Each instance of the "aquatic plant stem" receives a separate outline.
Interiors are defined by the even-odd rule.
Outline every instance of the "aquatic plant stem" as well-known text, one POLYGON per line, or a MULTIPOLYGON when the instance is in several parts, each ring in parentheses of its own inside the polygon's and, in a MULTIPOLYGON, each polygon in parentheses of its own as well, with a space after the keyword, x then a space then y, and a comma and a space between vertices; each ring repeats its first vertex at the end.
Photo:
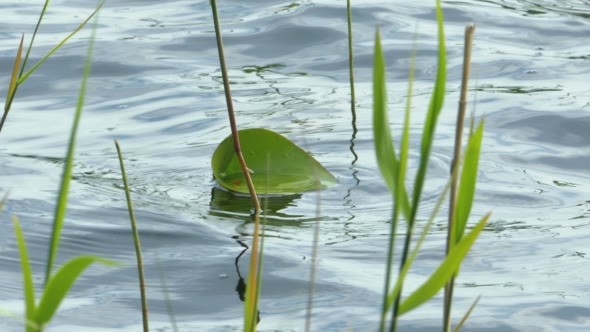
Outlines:
POLYGON ((129 187, 126 175, 125 167, 122 152, 119 144, 117 140, 115 140, 115 144, 118 155, 122 176, 129 215, 132 228, 134 243, 136 254, 141 300, 143 324, 143 332, 149 332, 147 297, 146 294, 145 283, 141 245, 131 198, 129 187))
POLYGON ((260 205, 249 170, 241 150, 237 124, 234 111, 229 81, 223 48, 223 44, 216 2, 215 0, 210 0, 210 4, 212 9, 219 58, 223 81, 225 97, 235 153, 237 157, 249 191, 254 209, 254 232, 253 236, 251 257, 249 267, 248 286, 246 290, 245 313, 244 327, 245 331, 255 331, 257 320, 258 289, 259 251, 260 211, 260 205))
MULTIPOLYGON (((457 168, 461 157, 462 135, 463 131, 467 101, 468 82, 470 74, 471 55, 473 39, 475 28, 475 24, 468 24, 465 29, 464 50, 463 69, 460 98, 457 115, 454 148, 454 153, 450 168, 451 178, 451 185, 449 201, 449 208, 446 252, 447 256, 452 248, 459 239, 455 239, 455 226, 456 200, 458 180, 458 172, 457 168)), ((444 298, 443 323, 443 330, 447 332, 451 331, 451 315, 453 291, 455 277, 452 277, 445 287, 444 298)))
POLYGON ((235 118, 235 114, 232 101, 231 92, 225 59, 220 24, 215 0, 211 0, 210 3, 212 8, 217 45, 221 70, 223 79, 224 91, 232 136, 235 152, 239 161, 243 174, 246 180, 247 184, 255 210, 255 214, 258 214, 260 209, 260 205, 248 167, 242 153, 238 132, 237 122, 235 118))
POLYGON ((347 12, 348 34, 348 45, 349 67, 350 93, 351 97, 351 104, 352 122, 354 131, 356 132, 356 107, 355 88, 354 81, 355 83, 354 74, 354 59, 352 45, 352 20, 351 5, 350 0, 347 0, 347 12))

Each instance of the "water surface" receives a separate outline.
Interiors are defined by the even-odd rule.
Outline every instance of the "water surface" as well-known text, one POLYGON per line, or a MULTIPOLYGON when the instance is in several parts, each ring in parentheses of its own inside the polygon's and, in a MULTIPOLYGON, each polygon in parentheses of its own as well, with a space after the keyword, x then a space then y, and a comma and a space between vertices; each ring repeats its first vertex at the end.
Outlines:
MULTIPOLYGON (((48 329, 58 331, 137 331, 141 322, 134 253, 113 139, 119 139, 125 155, 143 246, 152 326, 159 331, 171 331, 167 296, 180 331, 240 331, 243 307, 236 289, 247 272, 247 254, 239 256, 250 241, 249 198, 237 197, 217 188, 211 177, 210 158, 217 144, 229 134, 210 10, 208 1, 136 1, 108 2, 101 12, 92 72, 78 142, 69 209, 58 260, 89 252, 125 263, 120 268, 93 266, 80 278, 48 329)), ((260 322, 260 331, 302 331, 304 322, 314 224, 320 222, 318 278, 314 303, 314 331, 374 330, 378 318, 391 202, 375 163, 371 127, 371 75, 374 28, 380 26, 387 60, 392 130, 400 129, 408 66, 415 47, 417 68, 412 117, 412 166, 416 164, 416 148, 436 69, 436 27, 432 1, 396 2, 370 0, 353 4, 355 68, 357 79, 357 119, 353 126, 349 103, 345 1, 226 1, 219 4, 235 105, 241 128, 262 127, 277 131, 307 149, 338 178, 339 184, 321 192, 286 196, 269 200, 260 322), (319 216, 315 213, 318 200, 322 203, 319 216)), ((590 229, 590 131, 589 55, 585 40, 590 32, 588 4, 580 1, 444 1, 449 83, 420 217, 424 221, 444 185, 451 157, 454 118, 459 94, 463 31, 469 21, 477 24, 470 99, 478 116, 485 114, 486 127, 474 216, 493 211, 492 219, 463 265, 456 290, 455 321, 465 312, 477 295, 483 296, 466 327, 467 331, 587 331, 590 327, 588 236, 590 229)), ((10 192, 10 200, 0 216, 0 308, 22 314, 22 281, 10 216, 16 213, 22 220, 38 287, 42 282, 49 230, 89 34, 86 28, 48 61, 19 90, 0 140, 0 193, 10 192)), ((0 3, 0 95, 4 95, 20 34, 31 35, 41 6, 35 1, 11 1, 0 3)), ((35 62, 93 10, 88 1, 53 1, 31 56, 35 62)), ((443 257, 445 229, 444 210, 409 276, 406 291, 418 287, 443 257)), ((433 331, 440 327, 441 297, 402 318, 402 331, 433 331)), ((22 331, 21 318, 3 317, 0 322, 3 331, 22 331)))

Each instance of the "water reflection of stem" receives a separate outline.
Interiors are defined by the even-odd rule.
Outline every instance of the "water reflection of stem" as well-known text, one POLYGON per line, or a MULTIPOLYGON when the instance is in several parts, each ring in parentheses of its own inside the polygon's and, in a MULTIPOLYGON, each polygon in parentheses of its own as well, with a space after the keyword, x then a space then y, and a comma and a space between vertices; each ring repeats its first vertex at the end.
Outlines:
POLYGON ((316 281, 317 265, 317 261, 319 241, 320 218, 321 200, 320 192, 318 189, 316 199, 316 221, 314 226, 313 243, 311 257, 310 278, 309 282, 308 299, 306 313, 306 318, 305 331, 307 332, 311 331, 311 320, 313 300, 313 296, 315 291, 316 281))
MULTIPOLYGON (((354 59, 352 45, 352 22, 351 5, 350 0, 347 0, 347 11, 348 33, 348 46, 349 68, 350 91, 351 99, 351 103, 350 101, 352 119, 351 121, 353 130, 352 137, 350 141, 350 150, 354 157, 352 164, 353 166, 358 159, 358 155, 356 153, 354 149, 354 141, 356 137, 357 133, 356 118, 356 104, 354 78, 354 59)), ((357 174, 353 172, 353 176, 356 180, 358 185, 359 180, 355 175, 357 174)))
MULTIPOLYGON (((446 251, 447 255, 452 247, 458 239, 454 239, 454 223, 456 208, 455 206, 458 176, 457 166, 461 157, 461 146, 467 100, 467 90, 470 71, 471 55, 473 36, 475 28, 475 24, 468 24, 465 29, 464 55, 461 91, 456 123, 454 154, 450 169, 451 175, 452 176, 449 203, 449 210, 447 234, 447 242, 446 251)), ((452 277, 445 287, 444 300, 443 325, 443 331, 451 331, 451 321, 450 317, 451 313, 453 292, 455 277, 452 277)))

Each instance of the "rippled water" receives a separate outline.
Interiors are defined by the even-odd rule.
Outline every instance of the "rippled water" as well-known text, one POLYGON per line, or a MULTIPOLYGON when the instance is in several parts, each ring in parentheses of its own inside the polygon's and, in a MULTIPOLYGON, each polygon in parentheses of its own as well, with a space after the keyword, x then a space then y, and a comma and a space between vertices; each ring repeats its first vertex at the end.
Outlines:
MULTIPOLYGON (((126 264, 123 268, 91 267, 72 290, 49 330, 69 331, 139 330, 141 323, 134 253, 113 140, 119 139, 125 154, 143 245, 152 326, 159 331, 171 331, 165 296, 169 296, 180 331, 241 331, 242 304, 235 289, 247 268, 247 256, 234 263, 250 239, 249 200, 218 190, 211 178, 210 157, 217 143, 229 134, 208 1, 136 1, 108 2, 101 13, 93 69, 78 144, 69 209, 58 260, 91 252, 126 264)), ((418 51, 412 132, 419 133, 435 70, 436 28, 432 2, 353 1, 354 41, 358 96, 357 133, 353 128, 348 102, 345 1, 267 1, 223 1, 219 4, 238 120, 242 128, 263 127, 280 132, 307 149, 340 179, 338 185, 321 192, 321 215, 316 217, 316 193, 271 198, 265 252, 260 331, 299 331, 303 328, 314 221, 321 221, 314 331, 373 330, 378 316, 391 200, 376 168, 372 146, 370 81, 374 27, 380 24, 389 68, 392 129, 398 129, 412 47, 418 51)), ((454 317, 458 319, 478 295, 483 296, 467 325, 467 331, 587 331, 590 327, 590 270, 588 236, 590 232, 590 93, 588 89, 590 17, 588 1, 465 0, 444 2, 450 80, 423 204, 423 216, 427 216, 445 180, 450 161, 452 130, 460 80, 463 28, 468 21, 477 23, 471 99, 476 99, 476 112, 487 116, 475 215, 493 211, 492 220, 463 265, 456 292, 454 317)), ((38 286, 42 281, 49 229, 89 33, 84 29, 21 87, 0 139, 0 193, 11 192, 0 229, 0 308, 17 314, 23 312, 20 269, 9 215, 21 216, 38 286)), ((32 34, 40 8, 39 1, 6 1, 0 4, 0 95, 4 95, 20 33, 32 34)), ((36 61, 93 9, 88 1, 53 1, 31 57, 36 61)), ((419 285, 442 257, 445 230, 443 213, 407 281, 407 291, 419 285)), ((419 331, 439 330, 441 297, 402 318, 402 330, 419 331)), ((0 322, 3 331, 22 331, 20 318, 3 317, 0 322)), ((413 148, 418 146, 418 134, 413 135, 413 148)))

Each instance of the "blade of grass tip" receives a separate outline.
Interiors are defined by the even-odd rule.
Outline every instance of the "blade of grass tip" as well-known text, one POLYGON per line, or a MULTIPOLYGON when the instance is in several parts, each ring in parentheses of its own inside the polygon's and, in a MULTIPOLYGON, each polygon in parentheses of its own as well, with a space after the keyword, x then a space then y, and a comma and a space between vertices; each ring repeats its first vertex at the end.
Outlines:
POLYGON ((126 175, 125 167, 122 152, 119 144, 117 140, 115 140, 115 144, 118 155, 122 177, 130 220, 131 224, 136 255, 140 289, 142 310, 143 326, 143 331, 148 332, 149 330, 148 309, 143 264, 141 245, 134 212, 128 183, 126 175))
POLYGON ((87 81, 90 73, 94 43, 96 35, 96 29, 98 20, 95 21, 88 47, 78 101, 77 102, 76 109, 70 135, 59 193, 55 210, 55 214, 50 245, 48 252, 47 264, 45 278, 45 285, 49 281, 59 244, 59 240, 65 217, 68 195, 72 173, 73 162, 78 128, 82 113, 86 91, 87 81))
MULTIPOLYGON (((457 191, 458 173, 457 169, 461 156, 461 148, 462 136, 464 125, 467 101, 468 80, 470 75, 471 53, 475 24, 468 24, 465 29, 464 50, 463 69, 460 100, 457 114, 455 138, 454 154, 450 169, 452 182, 451 187, 451 193, 449 201, 449 209, 447 235, 446 253, 448 253, 452 247, 462 236, 471 206, 475 187, 475 182, 477 175, 477 161, 474 169, 468 172, 470 176, 474 176, 473 181, 473 191, 468 199, 464 194, 461 202, 457 202, 457 191), (467 208, 467 215, 463 215, 465 208, 467 208), (460 208, 460 218, 457 214, 460 208), (468 207, 464 206, 466 203, 468 207)), ((454 282, 454 278, 452 278, 445 288, 443 318, 443 325, 446 331, 450 331, 451 327, 451 312, 454 282)), ((463 175, 465 175, 465 166, 472 167, 472 162, 473 154, 464 163, 463 175)), ((461 192, 466 193, 467 188, 461 188, 461 192)), ((472 127, 471 125, 470 136, 471 141, 472 127)), ((479 150, 477 154, 479 157, 479 150)))
POLYGON ((35 322, 36 309, 35 304, 35 290, 31 267, 23 234, 18 217, 13 216, 12 220, 19 250, 20 255, 21 267, 23 275, 23 280, 25 303, 25 319, 27 323, 26 330, 28 332, 36 331, 35 325, 30 324, 35 322))
POLYGON ((447 282, 450 278, 457 274, 461 263, 489 219, 491 213, 488 213, 475 225, 471 232, 467 235, 455 246, 451 250, 449 254, 438 267, 422 285, 412 293, 401 303, 399 313, 401 315, 414 309, 434 296, 447 282))
POLYGON ((69 34, 56 45, 44 56, 38 61, 28 70, 24 73, 20 75, 19 79, 17 81, 17 85, 20 85, 22 83, 33 73, 52 55, 59 49, 73 36, 83 28, 96 14, 104 4, 105 0, 102 0, 91 14, 73 31, 69 34))
MULTIPOLYGON (((373 80, 373 132, 377 163, 381 173, 390 191, 394 194, 397 192, 396 187, 396 176, 398 173, 399 162, 396 155, 390 131, 389 122, 387 112, 386 71, 383 53, 381 45, 379 29, 377 27, 375 37, 373 80)), ((395 198, 400 202, 400 210, 405 218, 409 217, 409 203, 405 189, 402 197, 395 198)))
POLYGON ((481 297, 481 295, 479 295, 474 302, 469 308, 457 325, 453 331, 455 332, 459 332, 471 314, 474 309, 477 305, 481 297))
POLYGON ((356 126, 356 104, 355 106, 356 100, 355 96, 354 73, 354 61, 352 45, 352 21, 351 4, 350 0, 347 0, 347 12, 348 34, 348 44, 349 66, 350 93, 351 95, 351 109, 353 126, 356 126))
POLYGON ((16 93, 17 85, 18 71, 20 64, 22 55, 24 40, 24 33, 21 38, 20 42, 15 59, 12 72, 8 90, 2 118, 0 121, 0 133, 6 120, 8 113, 10 110, 14 97, 16 93))
POLYGON ((444 19, 440 0, 436 0, 436 14, 438 29, 438 59, 436 79, 433 91, 425 121, 422 137, 420 160, 414 183, 413 201, 410 217, 410 224, 414 222, 417 212, 422 191, 429 160, 430 152, 436 127, 437 120, 443 105, 445 92, 446 78, 446 53, 444 31, 444 19))
POLYGON ((36 37, 40 26, 43 19, 47 10, 50 0, 46 0, 40 14, 36 25, 30 41, 28 46, 26 54, 20 71, 19 76, 22 76, 29 58, 30 53, 31 51, 36 37))
POLYGON ((249 191, 255 211, 255 214, 259 213, 260 205, 248 167, 242 153, 238 131, 237 123, 234 110, 231 96, 231 92, 225 59, 223 45, 221 30, 217 9, 216 0, 210 0, 213 17, 215 31, 220 64, 223 79, 224 91, 227 107, 234 148, 237 157, 249 191))

